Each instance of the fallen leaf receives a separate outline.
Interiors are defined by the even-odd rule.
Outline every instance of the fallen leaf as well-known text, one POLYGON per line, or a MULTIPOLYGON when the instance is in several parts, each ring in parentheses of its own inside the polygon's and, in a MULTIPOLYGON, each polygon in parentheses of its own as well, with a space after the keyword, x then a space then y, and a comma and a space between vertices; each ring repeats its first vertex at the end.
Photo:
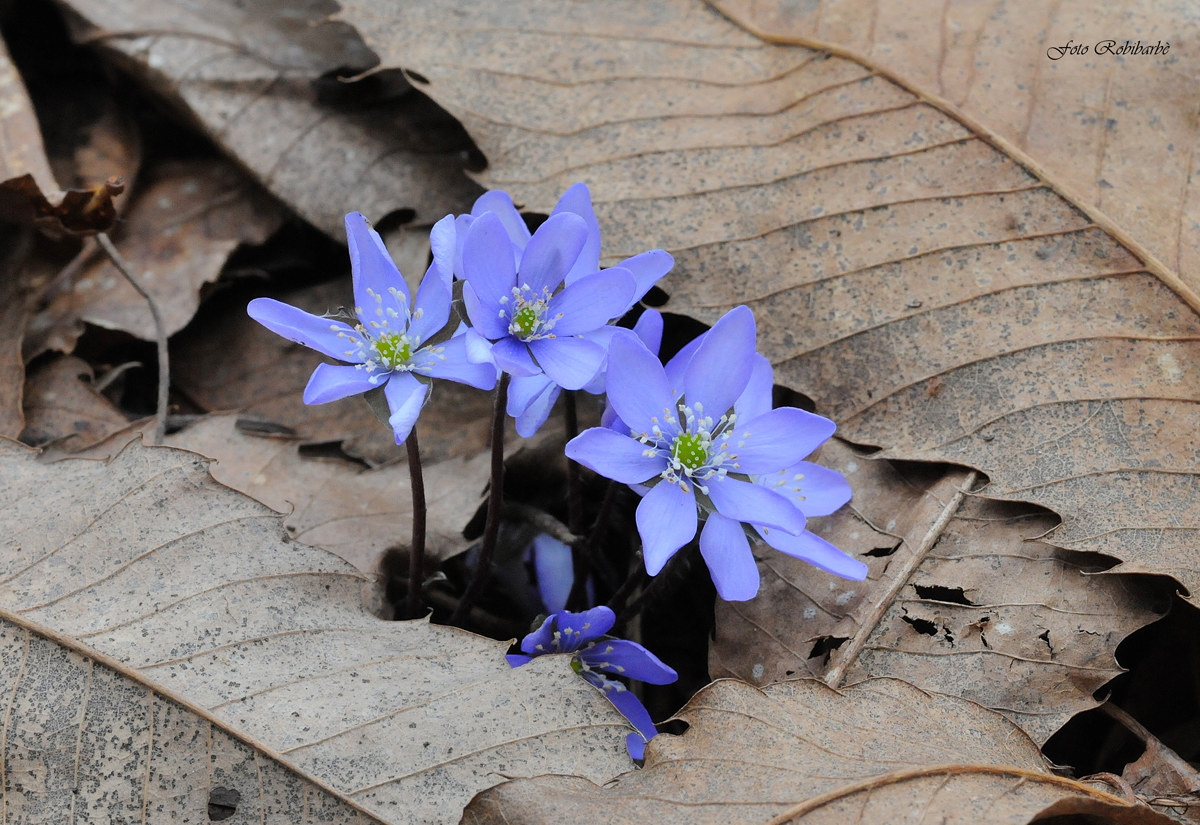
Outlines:
POLYGON ((547 2, 408 3, 398 10, 367 0, 344 0, 340 18, 353 23, 387 66, 403 66, 425 79, 419 87, 462 121, 490 161, 483 182, 508 189, 532 209, 546 211, 575 180, 589 183, 612 259, 661 245, 675 256, 676 266, 660 285, 671 297, 664 309, 712 323, 733 305, 748 304, 757 314, 759 347, 776 366, 776 381, 809 395, 850 442, 883 446, 882 456, 966 464, 988 475, 987 495, 1036 503, 1060 514, 1063 525, 1043 540, 1062 548, 1103 553, 1123 562, 1116 570, 1174 575, 1194 597, 1200 590, 1194 547, 1200 532, 1200 373, 1185 367, 1200 359, 1200 297, 1090 205, 1067 198, 1053 176, 998 149, 1004 141, 955 115, 915 84, 891 79, 861 61, 806 48, 766 42, 695 0, 599 7, 547 2))
POLYGON ((1092 575, 1079 557, 1036 540, 1057 523, 1052 515, 1028 506, 1001 503, 967 494, 970 472, 933 466, 902 469, 887 461, 866 459, 835 439, 822 449, 819 460, 847 475, 855 494, 850 504, 829 518, 810 520, 810 529, 869 565, 868 580, 856 583, 822 573, 806 563, 764 548, 757 555, 763 582, 759 595, 749 602, 718 602, 716 638, 710 649, 710 672, 714 677, 734 676, 759 685, 810 674, 837 688, 873 676, 891 676, 943 693, 966 698, 1006 715, 1041 745, 1073 715, 1098 705, 1092 694, 1122 671, 1115 658, 1116 646, 1133 631, 1157 619, 1151 600, 1129 577, 1092 575))
MULTIPOLYGON (((546 657, 526 667, 511 669, 503 657, 508 645, 424 621, 386 622, 363 607, 375 591, 371 579, 326 552, 283 539, 276 513, 211 479, 203 458, 178 450, 130 445, 110 462, 72 459, 42 465, 28 448, 0 440, 0 522, 10 526, 0 546, 0 606, 18 621, 68 642, 85 656, 94 650, 145 682, 210 712, 217 726, 255 743, 303 777, 321 782, 387 822, 447 821, 457 816, 471 796, 507 776, 527 776, 564 769, 603 783, 629 766, 623 738, 629 727, 600 694, 571 671, 567 657, 546 657)), ((144 781, 145 767, 100 753, 79 752, 90 775, 115 770, 128 781, 144 781)), ((32 748, 48 749, 61 725, 22 732, 32 748)), ((107 785, 82 786, 80 804, 99 804, 107 785)), ((49 683, 53 673, 42 670, 20 677, 49 683)), ((115 707, 113 723, 133 724, 115 707)), ((11 673, 16 658, 6 654, 2 659, 11 673)))
POLYGON ((1162 823, 1171 821, 1145 807, 1050 772, 1035 744, 1004 718, 969 702, 923 691, 898 680, 875 679, 839 692, 813 680, 786 682, 759 689, 731 680, 722 680, 699 692, 677 716, 690 725, 682 737, 658 737, 648 746, 645 770, 624 775, 603 788, 577 778, 557 776, 507 782, 474 798, 462 821, 470 823, 591 823, 600 810, 607 821, 736 825, 740 823, 823 823, 915 821, 970 825, 1023 824, 1054 804, 1057 813, 1084 812, 1114 817, 1103 821, 1162 823))
POLYGON ((87 362, 73 356, 63 356, 35 364, 27 375, 24 403, 26 423, 20 439, 31 446, 41 446, 54 442, 56 448, 68 452, 83 450, 127 428, 129 422, 117 407, 92 386, 93 373, 87 362))
MULTIPOLYGON (((168 337, 181 330, 192 318, 200 302, 200 288, 217 279, 230 254, 242 244, 261 244, 278 229, 283 214, 276 204, 246 180, 243 174, 226 162, 214 160, 166 161, 147 170, 133 204, 112 238, 139 284, 156 300, 168 337)), ((155 340, 155 327, 147 303, 103 254, 95 254, 68 290, 58 295, 43 312, 41 326, 74 324, 81 320, 103 328, 122 330, 144 340, 155 340)))
POLYGON ((989 7, 967 2, 910 2, 903 5, 877 2, 799 4, 756 0, 715 0, 714 5, 733 19, 774 41, 833 48, 936 97, 1028 156, 1071 195, 1106 214, 1195 289, 1200 288, 1200 218, 1192 182, 1197 118, 1191 100, 1200 59, 1186 44, 1200 39, 1200 19, 1190 5, 1128 0, 1099 7, 1084 0, 1066 0, 1051 7, 1036 0, 1007 0, 989 7), (1126 41, 1156 52, 1122 54, 1126 41))
POLYGON ((384 97, 363 103, 353 99, 371 84, 352 90, 332 79, 322 87, 313 82, 325 74, 369 69, 374 57, 344 25, 320 24, 333 6, 324 1, 256 3, 252 9, 232 0, 207 3, 201 9, 181 0, 148 5, 134 0, 71 0, 66 4, 79 16, 76 38, 102 47, 142 81, 200 123, 206 133, 281 200, 332 237, 341 238, 343 214, 357 209, 375 220, 401 210, 427 224, 468 206, 479 190, 460 173, 469 144, 456 134, 453 123, 417 96, 383 90, 384 97), (333 100, 323 98, 319 88, 327 88, 333 100))
POLYGON ((82 816, 100 821, 187 822, 224 819, 237 813, 246 821, 284 821, 296 823, 376 823, 340 795, 287 768, 254 742, 233 734, 211 714, 177 700, 118 663, 40 629, 5 610, 0 610, 0 683, 3 687, 4 739, 0 747, 7 770, 0 792, 0 806, 14 822, 59 822, 82 816))

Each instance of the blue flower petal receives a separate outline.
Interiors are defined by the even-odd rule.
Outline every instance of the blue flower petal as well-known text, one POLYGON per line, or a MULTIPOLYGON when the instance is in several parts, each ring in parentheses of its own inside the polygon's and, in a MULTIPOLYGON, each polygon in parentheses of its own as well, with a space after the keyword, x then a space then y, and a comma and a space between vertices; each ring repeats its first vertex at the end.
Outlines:
POLYGON ((575 263, 565 277, 565 281, 568 286, 579 278, 598 272, 601 243, 601 231, 592 206, 588 187, 582 183, 576 183, 563 194, 553 210, 552 215, 564 212, 569 212, 577 215, 585 221, 588 232, 586 241, 575 263))
POLYGON ((615 613, 606 606, 599 606, 579 613, 562 611, 557 614, 556 628, 560 635, 559 646, 560 652, 573 652, 604 635, 615 625, 615 613))
POLYGON ((560 387, 551 379, 543 374, 538 376, 513 378, 510 383, 506 412, 515 419, 517 433, 526 438, 532 437, 546 421, 561 391, 560 387))
POLYGON ((641 314, 633 327, 633 331, 650 352, 657 355, 660 351, 663 332, 663 316, 655 309, 646 309, 641 314))
POLYGON ((800 462, 784 470, 754 477, 754 481, 787 497, 808 517, 823 516, 833 513, 851 499, 852 492, 848 481, 838 472, 810 462, 800 462))
POLYGON ((539 533, 533 539, 532 546, 534 565, 537 576, 537 588, 543 604, 548 611, 555 612, 564 610, 574 582, 574 565, 570 546, 544 533, 539 533))
POLYGON ((760 485, 728 477, 713 479, 708 483, 708 495, 719 513, 731 519, 752 524, 760 524, 781 529, 796 535, 804 530, 806 522, 804 515, 788 498, 760 485))
POLYGON ((684 386, 684 377, 688 366, 693 356, 703 342, 708 333, 706 332, 698 336, 682 348, 670 359, 666 362, 664 369, 667 379, 673 393, 677 397, 683 394, 684 386))
POLYGON ((378 234, 373 230, 362 213, 352 212, 345 216, 345 225, 350 255, 356 311, 364 322, 374 317, 378 305, 372 293, 382 299, 390 295, 389 289, 397 290, 406 309, 411 299, 408 287, 378 234))
POLYGON ((639 754, 635 755, 636 742, 631 742, 627 739, 630 755, 637 759, 644 758, 644 745, 658 733, 648 712, 640 700, 626 686, 607 678, 600 684, 588 679, 600 689, 609 701, 637 730, 637 736, 643 741, 639 754))
POLYGON ((627 735, 626 740, 628 755, 634 760, 639 763, 644 762, 645 756, 645 751, 648 741, 644 738, 640 732, 634 732, 627 735))
POLYGON ((522 640, 520 646, 522 651, 531 656, 536 656, 561 652, 557 647, 554 640, 555 626, 558 614, 552 614, 546 618, 538 628, 525 636, 522 640))
POLYGON ((749 380, 753 364, 756 332, 754 316, 748 307, 740 306, 729 311, 706 333, 705 338, 688 364, 684 377, 684 390, 686 402, 695 410, 700 403, 705 414, 717 418, 733 407, 749 380))
POLYGON ((602 346, 583 338, 567 337, 537 339, 529 342, 529 348, 541 369, 561 387, 568 390, 578 390, 591 381, 599 370, 605 358, 605 352, 602 346))
POLYGON ((656 419, 665 432, 670 428, 665 422, 666 415, 676 415, 675 402, 667 383, 667 377, 660 362, 636 336, 627 333, 614 336, 609 349, 606 392, 610 403, 618 417, 637 433, 649 433, 654 425, 651 419, 656 419))
POLYGON ((700 549, 719 596, 726 601, 747 601, 757 594, 760 583, 760 575, 743 528, 739 522, 714 513, 709 516, 701 532, 700 549))
POLYGON ((666 460, 660 455, 645 456, 646 446, 636 440, 603 427, 590 428, 566 444, 566 456, 603 476, 625 484, 640 483, 656 476, 666 469, 666 460))
POLYGON ((773 369, 767 359, 757 352, 754 357, 750 378, 744 390, 735 403, 735 409, 739 420, 743 425, 771 411, 773 404, 773 369))
POLYGON ((320 364, 315 369, 303 393, 304 404, 320 404, 327 403, 371 390, 379 386, 379 381, 372 382, 366 370, 353 366, 320 364))
POLYGON ((520 654, 506 654, 506 659, 512 668, 519 667, 532 661, 533 657, 531 656, 520 654))
POLYGON ((359 358, 358 351, 363 338, 344 322, 314 315, 298 308, 270 298, 257 298, 248 303, 247 312, 250 317, 276 334, 338 360, 354 362, 359 358))
POLYGON ((807 456, 834 433, 835 425, 831 420, 796 408, 782 407, 768 412, 746 422, 739 418, 736 431, 739 442, 737 453, 741 472, 753 475, 772 472, 795 463, 807 456))
POLYGON ((553 333, 560 336, 587 333, 603 326, 611 319, 623 314, 634 288, 633 278, 626 270, 614 268, 582 278, 556 295, 550 300, 547 311, 548 317, 557 319, 553 328, 553 333))
POLYGON ((545 290, 552 293, 562 282, 566 274, 575 262, 587 238, 587 226, 583 219, 573 213, 559 213, 548 218, 532 236, 522 255, 517 278, 517 286, 529 285, 535 298, 545 290))
POLYGON ((428 395, 429 387, 415 378, 410 372, 393 373, 384 388, 384 394, 392 414, 387 421, 393 430, 397 444, 403 444, 414 426, 428 395))
POLYGON ((451 294, 431 267, 419 285, 413 315, 407 331, 408 336, 416 336, 422 344, 443 329, 449 319, 451 303, 451 294))
POLYGON ((670 254, 660 249, 647 251, 621 261, 616 266, 629 270, 633 276, 637 285, 633 303, 641 300, 649 289, 657 283, 674 265, 674 259, 670 254))
POLYGON ((678 673, 640 644, 631 641, 618 639, 601 639, 591 646, 581 651, 579 657, 591 669, 659 685, 669 684, 677 680, 678 673))
POLYGON ((868 570, 867 566, 860 561, 848 555, 832 544, 809 531, 804 531, 798 535, 790 535, 776 530, 758 529, 759 533, 770 546, 786 554, 805 561, 839 577, 856 580, 865 580, 868 570))
POLYGON ((470 361, 468 355, 468 344, 469 336, 464 332, 444 342, 438 348, 442 351, 437 355, 428 354, 428 349, 419 350, 413 363, 425 367, 422 371, 432 377, 450 380, 484 390, 492 390, 497 382, 497 369, 491 362, 478 363, 470 361))
POLYGON ((467 232, 463 247, 463 277, 473 289, 477 297, 480 313, 472 312, 469 303, 468 308, 473 324, 481 329, 488 338, 495 338, 484 325, 484 320, 488 315, 497 316, 502 307, 501 299, 511 300, 517 277, 511 252, 512 244, 499 217, 487 211, 474 221, 467 232))
POLYGON ((540 373, 541 369, 533 360, 526 344, 511 337, 504 337, 494 342, 491 349, 491 356, 497 367, 513 376, 532 376, 540 373))
POLYGON ((455 226, 456 222, 455 216, 451 214, 436 222, 430 232, 430 243, 433 260, 430 271, 436 275, 448 291, 452 290, 455 270, 461 268, 461 261, 458 252, 458 239, 455 226))
POLYGON ((694 495, 690 487, 686 492, 675 484, 664 481, 651 488, 639 504, 636 513, 636 522, 643 545, 643 553, 647 571, 652 576, 658 574, 670 557, 695 536, 697 521, 696 505, 694 495))
POLYGON ((531 236, 528 227, 516 209, 510 195, 502 190, 490 190, 479 197, 475 202, 471 211, 472 216, 477 217, 486 212, 492 212, 499 218, 513 244, 523 250, 528 244, 531 236))
POLYGON ((508 336, 508 322, 499 316, 498 304, 492 305, 485 305, 477 295, 473 285, 469 282, 465 282, 462 291, 462 296, 467 315, 471 322, 473 331, 485 338, 493 341, 508 336))

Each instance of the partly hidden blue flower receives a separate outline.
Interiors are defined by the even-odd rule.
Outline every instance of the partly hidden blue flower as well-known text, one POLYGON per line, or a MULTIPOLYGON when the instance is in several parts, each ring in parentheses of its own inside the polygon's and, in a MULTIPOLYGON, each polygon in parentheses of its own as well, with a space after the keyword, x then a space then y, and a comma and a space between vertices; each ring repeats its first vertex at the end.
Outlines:
POLYGON ((636 732, 627 736, 627 748, 632 758, 642 761, 647 742, 658 733, 644 705, 624 683, 610 677, 619 676, 659 685, 672 683, 678 678, 676 672, 639 644, 606 635, 615 623, 615 615, 609 607, 601 606, 579 613, 560 611, 547 617, 538 629, 524 637, 520 646, 522 654, 509 654, 506 659, 514 668, 526 664, 535 657, 548 654, 571 653, 571 668, 599 690, 634 727, 636 732))
MULTIPOLYGON (((448 286, 454 278, 465 278, 464 251, 469 230, 481 216, 490 212, 497 218, 507 237, 517 267, 533 238, 507 192, 492 190, 477 199, 470 214, 444 217, 431 231, 435 269, 448 286)), ((549 368, 538 374, 522 374, 513 370, 507 403, 507 413, 515 419, 517 432, 524 437, 531 437, 545 421, 565 384, 558 381, 549 368)), ((651 287, 673 267, 673 258, 662 249, 647 251, 621 261, 614 269, 626 270, 633 278, 634 288, 626 303, 611 302, 611 314, 591 330, 580 333, 577 337, 599 345, 605 353, 616 327, 611 326, 637 304, 651 287)), ((584 221, 586 234, 576 257, 563 276, 564 286, 569 288, 582 279, 600 272, 601 233, 587 186, 578 182, 567 190, 554 208, 551 219, 564 214, 576 215, 584 221)), ((598 368, 582 388, 591 393, 604 392, 605 358, 601 356, 598 368)), ((661 318, 655 314, 647 320, 645 312, 640 322, 659 327, 651 349, 657 352, 657 341, 661 336, 661 318)), ((492 240, 497 249, 502 246, 497 237, 492 240)))
POLYGON ((635 514, 648 573, 657 575, 671 556, 695 537, 701 516, 700 550, 719 594, 724 600, 750 600, 758 591, 760 580, 746 531, 751 529, 778 550, 804 558, 839 576, 862 580, 867 567, 806 531, 806 511, 801 505, 812 497, 811 515, 817 515, 849 491, 843 479, 836 483, 828 471, 808 473, 802 460, 834 433, 833 421, 792 407, 770 409, 770 366, 755 350, 756 325, 750 309, 737 306, 665 366, 632 333, 615 336, 610 347, 607 394, 615 418, 609 427, 590 428, 567 444, 566 455, 602 475, 631 486, 644 494, 635 514), (809 552, 814 540, 828 546, 826 552, 809 552), (829 493, 817 489, 822 482, 835 484, 829 493))
POLYGON ((302 397, 306 404, 326 403, 381 387, 390 413, 389 422, 398 444, 405 442, 428 396, 430 378, 442 378, 490 390, 497 380, 494 366, 468 361, 465 337, 461 333, 435 344, 432 340, 445 329, 450 316, 451 295, 439 277, 427 274, 420 284, 414 305, 406 284, 380 238, 360 213, 348 213, 345 220, 351 261, 356 322, 354 326, 335 318, 318 316, 273 299, 261 298, 250 301, 247 311, 251 317, 275 333, 341 361, 347 365, 320 364, 313 373, 302 397))

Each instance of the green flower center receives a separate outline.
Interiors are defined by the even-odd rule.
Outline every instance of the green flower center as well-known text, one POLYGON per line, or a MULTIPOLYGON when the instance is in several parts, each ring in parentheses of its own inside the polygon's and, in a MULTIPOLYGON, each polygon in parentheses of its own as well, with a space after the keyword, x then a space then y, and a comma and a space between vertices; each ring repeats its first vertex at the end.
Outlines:
POLYGON ((519 337, 529 336, 534 333, 539 323, 541 314, 535 304, 520 307, 514 314, 510 326, 511 332, 519 337))
POLYGON ((583 674, 584 666, 580 658, 576 656, 571 658, 571 667, 573 671, 577 674, 583 674))
POLYGON ((409 363, 412 356, 412 343, 407 336, 397 333, 387 333, 374 341, 373 345, 381 360, 388 368, 394 370, 409 363))
POLYGON ((709 457, 703 433, 683 433, 676 438, 673 447, 673 457, 688 470, 695 470, 707 463, 709 457))

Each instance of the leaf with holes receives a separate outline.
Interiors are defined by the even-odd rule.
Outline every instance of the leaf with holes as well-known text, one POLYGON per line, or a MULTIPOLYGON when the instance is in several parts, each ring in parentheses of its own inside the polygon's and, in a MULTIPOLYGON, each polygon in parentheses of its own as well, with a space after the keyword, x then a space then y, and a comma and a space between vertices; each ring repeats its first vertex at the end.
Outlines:
POLYGON ((813 680, 780 683, 761 690, 735 681, 720 681, 702 690, 678 715, 691 726, 682 737, 658 737, 648 746, 646 767, 602 788, 577 778, 551 777, 507 782, 473 799, 463 821, 480 825, 552 822, 562 825, 591 823, 600 809, 608 821, 737 825, 756 823, 937 822, 946 825, 1024 824, 1038 815, 1093 814, 1111 822, 1162 824, 1172 821, 1128 799, 1052 774, 1035 745, 1008 721, 972 703, 922 691, 896 680, 878 679, 838 693, 813 680))

